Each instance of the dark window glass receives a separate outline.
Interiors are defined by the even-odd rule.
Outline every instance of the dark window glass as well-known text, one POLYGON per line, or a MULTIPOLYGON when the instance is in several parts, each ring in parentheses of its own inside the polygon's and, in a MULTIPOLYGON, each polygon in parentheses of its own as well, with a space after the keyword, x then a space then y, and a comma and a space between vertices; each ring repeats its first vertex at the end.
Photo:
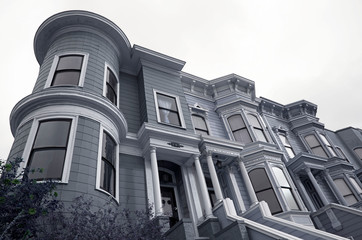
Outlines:
POLYGON ((258 142, 259 141, 267 142, 267 140, 263 129, 258 119, 255 115, 249 114, 247 116, 251 126, 252 126, 253 130, 254 130, 255 136, 258 142))
POLYGON ((181 126, 181 123, 179 114, 176 101, 176 98, 157 93, 157 99, 159 114, 161 122, 171 124, 178 126, 181 126))
POLYGON ((253 186, 254 190, 259 201, 263 200, 267 202, 271 211, 272 215, 277 213, 282 212, 282 210, 274 191, 264 168, 258 168, 249 172, 249 176, 253 186))
POLYGON ((112 71, 108 68, 107 71, 106 92, 106 96, 113 104, 117 105, 117 83, 118 83, 116 78, 112 71))
POLYGON ((319 195, 315 189, 313 185, 309 179, 305 179, 304 182, 303 182, 306 189, 306 190, 310 196, 311 199, 315 207, 318 209, 323 207, 323 204, 319 196, 319 195))
POLYGON ((214 191, 212 183, 211 178, 207 177, 205 177, 206 184, 208 189, 208 192, 212 207, 214 207, 216 202, 217 202, 216 196, 214 191))
POLYGON ((194 125, 195 129, 196 132, 200 134, 204 134, 209 135, 208 129, 204 118, 200 116, 196 115, 192 115, 194 125))
POLYGON ((58 119, 56 120, 48 120, 39 122, 39 125, 31 153, 29 158, 28 165, 30 171, 29 178, 38 180, 51 179, 61 180, 62 176, 68 141, 71 123, 71 120, 65 119, 58 119))
POLYGON ((320 143, 317 139, 314 134, 310 134, 305 137, 305 139, 307 142, 313 153, 318 156, 326 158, 328 157, 326 153, 320 143))
POLYGON ((244 122, 241 116, 242 115, 236 114, 238 115, 234 115, 228 118, 228 120, 231 130, 236 141, 246 144, 252 142, 250 135, 244 122))
POLYGON ((83 62, 83 56, 79 55, 65 55, 67 56, 63 56, 59 57, 59 59, 56 70, 54 74, 53 80, 51 85, 53 86, 62 85, 78 85, 82 66, 83 62))
POLYGON ((116 171, 115 167, 116 155, 116 144, 114 140, 112 139, 110 135, 104 132, 103 134, 102 151, 102 157, 100 187, 102 189, 114 196, 115 194, 115 182, 116 178, 115 177, 116 171))

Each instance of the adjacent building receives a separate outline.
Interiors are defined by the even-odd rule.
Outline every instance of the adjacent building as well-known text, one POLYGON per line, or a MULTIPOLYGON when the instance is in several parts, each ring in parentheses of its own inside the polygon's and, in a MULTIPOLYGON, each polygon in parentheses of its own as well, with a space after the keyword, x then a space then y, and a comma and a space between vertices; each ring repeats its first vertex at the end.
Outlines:
POLYGON ((23 157, 23 167, 44 169, 30 177, 38 180, 49 179, 57 180, 59 197, 66 205, 79 195, 91 196, 101 206, 112 197, 116 208, 145 209, 150 202, 154 207, 155 217, 168 224, 167 239, 347 239, 362 239, 361 223, 362 219, 362 130, 350 127, 334 132, 326 129, 316 116, 318 105, 304 100, 285 105, 255 95, 254 81, 232 74, 209 81, 182 71, 185 62, 137 45, 132 46, 121 29, 105 17, 87 11, 65 11, 50 17, 39 27, 34 40, 34 50, 40 69, 33 91, 15 106, 10 117, 11 129, 15 139, 8 159, 23 157))

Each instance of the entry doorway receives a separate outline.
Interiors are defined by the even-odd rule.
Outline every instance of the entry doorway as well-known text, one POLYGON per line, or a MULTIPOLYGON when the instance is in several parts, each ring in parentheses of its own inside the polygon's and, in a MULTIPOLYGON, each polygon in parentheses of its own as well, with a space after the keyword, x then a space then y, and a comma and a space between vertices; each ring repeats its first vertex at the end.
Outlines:
POLYGON ((170 227, 174 226, 179 220, 177 204, 175 196, 175 191, 174 187, 161 187, 161 191, 162 203, 163 214, 169 217, 170 223, 170 227))

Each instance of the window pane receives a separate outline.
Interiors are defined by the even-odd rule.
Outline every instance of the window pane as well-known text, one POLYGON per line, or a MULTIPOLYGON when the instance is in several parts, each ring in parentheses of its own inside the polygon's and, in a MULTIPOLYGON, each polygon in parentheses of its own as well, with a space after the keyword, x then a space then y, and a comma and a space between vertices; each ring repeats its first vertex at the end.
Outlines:
POLYGON ((315 147, 320 145, 320 144, 314 135, 312 134, 313 135, 309 135, 305 137, 305 139, 310 147, 311 148, 315 147))
POLYGON ((257 192, 266 189, 270 188, 272 187, 265 171, 263 168, 258 168, 253 170, 248 174, 252 183, 253 187, 256 193, 257 192))
POLYGON ((106 86, 106 96, 113 104, 117 105, 117 97, 116 93, 112 87, 107 83, 106 86))
POLYGON ((173 124, 179 126, 181 126, 180 120, 178 114, 179 113, 172 112, 168 110, 162 109, 159 110, 159 111, 161 122, 173 124))
POLYGON ((354 195, 349 195, 344 197, 346 201, 349 206, 354 204, 358 201, 357 200, 354 195))
POLYGON ((358 148, 354 149, 354 151, 361 160, 362 160, 362 148, 358 148))
POLYGON ((328 146, 328 148, 329 152, 333 155, 331 156, 337 156, 334 151, 334 149, 330 146, 328 146))
POLYGON ((192 115, 194 126, 195 128, 200 129, 206 131, 207 131, 207 128, 206 123, 203 117, 195 115, 192 115))
POLYGON ((117 80, 115 76, 111 70, 109 68, 108 71, 107 81, 109 84, 114 90, 115 92, 117 88, 117 80))
POLYGON ((57 70, 63 70, 70 69, 81 70, 83 58, 83 56, 76 55, 73 55, 69 56, 64 56, 59 58, 58 67, 57 65, 57 70))
POLYGON ((254 128, 254 132, 258 141, 259 141, 267 142, 267 140, 265 136, 263 131, 260 129, 258 129, 254 128))
POLYGON ((230 117, 229 116, 228 121, 230 125, 231 130, 233 131, 238 129, 245 128, 245 124, 240 115, 234 115, 230 117))
POLYGON ((286 147, 286 150, 290 158, 291 158, 295 157, 294 150, 293 152, 292 148, 288 147, 286 147))
POLYGON ((289 146, 289 144, 286 138, 287 137, 281 134, 279 134, 279 137, 281 141, 284 146, 289 146))
POLYGON ((235 131, 233 134, 236 141, 240 142, 245 144, 250 143, 252 142, 251 138, 247 130, 248 129, 240 129, 242 130, 235 131))
POLYGON ((263 200, 267 202, 271 211, 272 214, 278 213, 282 211, 281 207, 273 190, 274 189, 269 189, 258 193, 256 193, 258 200, 261 201, 263 200))
POLYGON ((103 133, 103 144, 102 157, 106 159, 110 164, 115 165, 116 153, 116 144, 115 142, 107 133, 103 133))
POLYGON ((115 192, 115 171, 113 167, 106 161, 102 160, 101 171, 101 177, 100 188, 108 192, 112 195, 114 196, 115 192))
POLYGON ((346 159, 346 157, 342 150, 338 147, 336 147, 336 149, 338 153, 341 158, 346 159))
POLYGON ((352 184, 357 191, 358 192, 361 194, 362 194, 362 189, 361 188, 355 179, 350 177, 351 178, 349 178, 352 184))
POLYGON ((319 146, 317 147, 312 149, 312 152, 316 155, 318 156, 327 158, 328 157, 324 150, 321 146, 319 146))
POLYGON ((157 94, 158 106, 161 108, 169 109, 177 112, 178 110, 177 111, 176 99, 172 97, 166 96, 161 94, 157 94))
POLYGON ((65 85, 78 85, 80 76, 80 71, 63 71, 59 72, 56 72, 53 79, 52 86, 65 85))
POLYGON ((291 191, 291 189, 287 188, 282 188, 282 191, 284 195, 287 202, 287 203, 292 210, 299 210, 298 204, 297 204, 295 199, 291 191))
POLYGON ((282 169, 281 169, 277 167, 272 167, 273 171, 278 182, 281 187, 290 187, 289 183, 288 182, 282 169))
POLYGON ((29 174, 29 178, 38 180, 47 179, 56 179, 61 180, 63 169, 66 151, 65 149, 50 149, 48 150, 33 150, 33 151, 30 157, 29 164, 29 170, 32 171, 34 170, 34 173, 30 172, 29 174), (43 169, 40 173, 38 169, 43 169))
POLYGON ((350 189, 346 183, 345 183, 344 179, 335 179, 334 181, 337 186, 338 190, 340 191, 343 196, 349 195, 352 194, 352 193, 350 189))
POLYGON ((247 116, 250 124, 254 127, 258 128, 262 128, 259 122, 259 121, 255 115, 248 114, 247 116))
POLYGON ((66 147, 68 140, 69 130, 70 128, 71 120, 57 120, 55 121, 44 121, 39 123, 39 126, 33 148, 56 147, 66 147))

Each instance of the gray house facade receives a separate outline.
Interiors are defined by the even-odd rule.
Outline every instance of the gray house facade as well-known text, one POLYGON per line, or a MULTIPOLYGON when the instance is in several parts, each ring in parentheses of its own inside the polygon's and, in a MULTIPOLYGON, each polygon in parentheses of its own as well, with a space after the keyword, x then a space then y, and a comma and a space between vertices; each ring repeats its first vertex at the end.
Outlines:
POLYGON ((335 132, 326 129, 316 116, 317 105, 304 100, 285 105, 255 95, 255 82, 232 73, 209 81, 182 71, 185 62, 137 45, 132 46, 121 29, 105 17, 87 11, 65 11, 52 16, 43 22, 35 34, 34 49, 40 70, 32 93, 15 105, 10 117, 11 129, 15 139, 8 158, 23 157, 22 167, 43 168, 44 172, 31 175, 35 180, 52 179, 57 180, 59 197, 66 205, 79 195, 91 196, 101 208, 111 197, 114 201, 114 206, 133 210, 146 209, 149 203, 154 206, 154 217, 167 224, 166 239, 362 239, 362 129, 349 127, 335 132))

